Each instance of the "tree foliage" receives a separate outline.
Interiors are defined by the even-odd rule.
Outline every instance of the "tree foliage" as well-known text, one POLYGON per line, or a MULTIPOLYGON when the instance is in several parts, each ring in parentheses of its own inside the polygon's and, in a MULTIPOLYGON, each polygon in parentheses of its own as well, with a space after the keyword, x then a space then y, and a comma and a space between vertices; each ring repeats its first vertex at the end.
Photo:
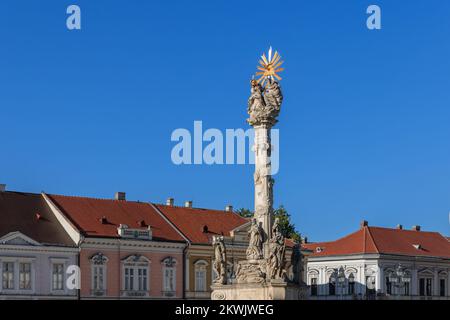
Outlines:
MULTIPOLYGON (((301 237, 300 233, 296 230, 295 225, 291 221, 291 217, 283 205, 274 210, 274 218, 278 218, 281 232, 285 237, 293 240, 296 242, 301 242, 301 237)), ((236 213, 245 218, 249 218, 253 217, 254 213, 250 210, 245 208, 241 208, 236 211, 236 213)))

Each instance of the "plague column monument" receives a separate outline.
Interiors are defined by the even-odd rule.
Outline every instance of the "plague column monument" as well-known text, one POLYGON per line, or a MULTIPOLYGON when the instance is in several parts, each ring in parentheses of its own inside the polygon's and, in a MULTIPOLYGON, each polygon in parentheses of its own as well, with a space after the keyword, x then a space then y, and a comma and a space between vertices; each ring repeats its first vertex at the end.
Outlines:
MULTIPOLYGON (((220 274, 212 286, 212 300, 221 300, 256 299, 261 300, 300 299, 302 290, 298 276, 289 282, 286 272, 285 239, 281 232, 278 220, 273 218, 273 188, 274 180, 271 174, 271 149, 270 130, 276 124, 283 98, 279 82, 282 78, 277 74, 283 70, 281 58, 277 51, 273 55, 270 47, 267 57, 264 53, 259 62, 258 71, 255 75, 260 78, 251 80, 251 94, 248 100, 247 111, 249 115, 247 121, 255 130, 253 150, 255 154, 255 170, 254 174, 255 198, 254 216, 249 229, 249 243, 246 253, 246 260, 237 262, 234 267, 235 277, 229 280, 228 275, 220 274)), ((214 241, 216 265, 226 265, 226 261, 217 261, 217 259, 225 259, 226 255, 219 252, 226 250, 222 238, 216 237, 214 241)), ((298 266, 293 264, 293 270, 298 270, 298 266)), ((300 263, 299 259, 294 259, 293 263, 300 263)))

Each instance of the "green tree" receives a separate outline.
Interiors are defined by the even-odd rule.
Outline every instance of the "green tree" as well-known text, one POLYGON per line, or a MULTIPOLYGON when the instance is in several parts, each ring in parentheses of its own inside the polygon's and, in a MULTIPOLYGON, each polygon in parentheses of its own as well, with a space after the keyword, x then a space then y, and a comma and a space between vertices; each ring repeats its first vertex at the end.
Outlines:
POLYGON ((253 217, 254 214, 253 213, 251 210, 243 208, 241 208, 237 210, 236 213, 241 216, 245 218, 249 218, 253 217))
POLYGON ((299 242, 301 241, 301 237, 300 233, 296 230, 295 225, 295 224, 291 222, 291 217, 290 215, 284 207, 283 205, 280 205, 280 207, 274 210, 274 218, 278 218, 281 231, 282 234, 287 238, 294 240, 295 242, 299 242))
MULTIPOLYGON (((279 223, 281 232, 285 237, 293 240, 296 242, 301 242, 301 236, 299 232, 295 229, 295 225, 291 221, 291 217, 282 204, 280 207, 274 210, 274 217, 279 219, 279 223)), ((249 218, 253 217, 254 213, 250 210, 245 208, 238 209, 236 213, 245 218, 249 218)))

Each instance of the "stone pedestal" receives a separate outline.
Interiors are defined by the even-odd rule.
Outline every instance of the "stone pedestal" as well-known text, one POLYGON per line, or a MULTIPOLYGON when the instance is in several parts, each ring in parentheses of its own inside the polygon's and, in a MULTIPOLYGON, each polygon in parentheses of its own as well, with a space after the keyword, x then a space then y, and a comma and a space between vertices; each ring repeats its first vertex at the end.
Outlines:
POLYGON ((306 298, 306 286, 290 284, 283 281, 277 282, 276 280, 269 283, 255 284, 241 284, 219 285, 214 285, 211 287, 213 290, 211 297, 212 300, 298 300, 306 298))

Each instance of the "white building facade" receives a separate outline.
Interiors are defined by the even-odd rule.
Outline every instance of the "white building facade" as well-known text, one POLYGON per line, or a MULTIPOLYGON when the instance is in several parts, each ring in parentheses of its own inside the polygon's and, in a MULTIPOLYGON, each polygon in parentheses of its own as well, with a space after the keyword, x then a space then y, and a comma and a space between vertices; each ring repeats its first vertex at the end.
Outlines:
POLYGON ((0 299, 77 299, 77 287, 79 272, 77 259, 78 255, 78 248, 44 245, 34 240, 19 232, 13 232, 0 238, 0 276, 1 280, 0 291, 0 299))
POLYGON ((304 244, 312 253, 308 258, 306 275, 310 299, 417 299, 450 300, 450 247, 446 238, 437 233, 414 230, 390 229, 386 228, 370 227, 366 224, 360 230, 334 242, 304 244))
POLYGON ((79 276, 78 260, 79 252, 78 248, 52 213, 41 195, 21 192, 10 192, 0 188, 0 300, 7 299, 78 299, 79 276))

